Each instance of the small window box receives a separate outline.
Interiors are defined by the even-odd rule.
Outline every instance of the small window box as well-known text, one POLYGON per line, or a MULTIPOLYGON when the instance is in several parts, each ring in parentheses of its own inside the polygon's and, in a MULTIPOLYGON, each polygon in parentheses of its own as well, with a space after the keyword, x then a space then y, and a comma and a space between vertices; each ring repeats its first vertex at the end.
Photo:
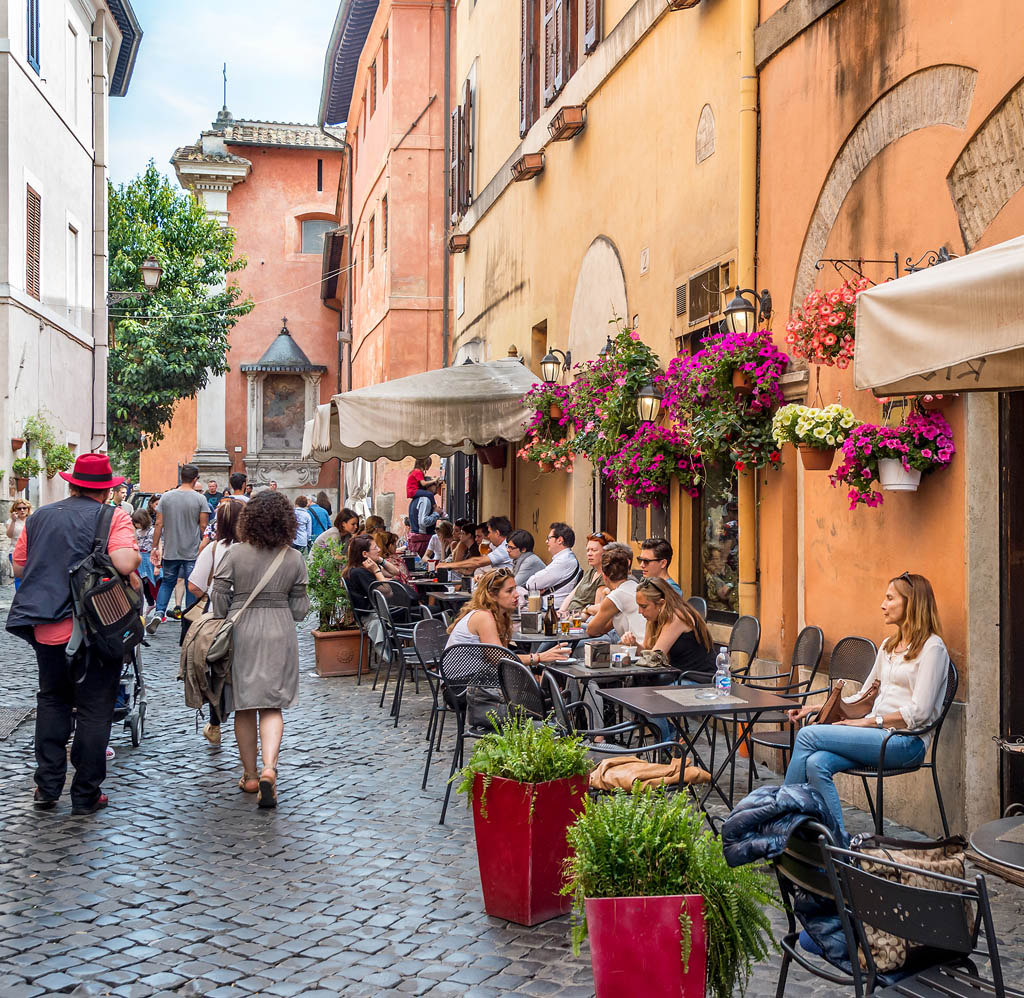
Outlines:
POLYGON ((541 173, 544 168, 544 152, 526 153, 511 166, 513 182, 520 182, 532 179, 541 173))
POLYGON ((449 252, 453 254, 466 252, 469 248, 470 238, 468 234, 453 233, 450 237, 448 243, 449 252))
POLYGON ((671 10, 683 10, 692 8, 696 6, 700 3, 700 0, 668 0, 667 6, 671 10))
POLYGON ((586 105, 564 105, 554 116, 548 127, 553 141, 561 141, 571 139, 582 131, 586 123, 586 105))

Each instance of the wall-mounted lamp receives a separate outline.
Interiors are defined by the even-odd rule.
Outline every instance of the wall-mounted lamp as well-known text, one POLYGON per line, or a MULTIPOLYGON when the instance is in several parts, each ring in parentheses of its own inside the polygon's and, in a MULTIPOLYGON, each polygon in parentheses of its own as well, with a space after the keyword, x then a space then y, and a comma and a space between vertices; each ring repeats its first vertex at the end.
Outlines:
POLYGON ((554 384, 562 371, 569 372, 571 365, 571 351, 564 352, 555 348, 551 348, 541 361, 541 370, 543 381, 548 384, 554 384))
POLYGON ((636 401, 637 412, 642 422, 655 423, 660 415, 663 395, 652 382, 648 382, 639 391, 636 401))
POLYGON ((734 333, 745 333, 753 331, 757 322, 767 321, 772 312, 772 299, 769 291, 764 290, 759 294, 752 289, 738 289, 734 297, 725 307, 724 313, 729 330, 734 333), (753 302, 747 299, 745 295, 751 295, 753 302))
POLYGON ((613 355, 615 351, 615 346, 610 336, 607 336, 606 343, 599 351, 598 355, 600 359, 603 359, 610 355, 613 355))

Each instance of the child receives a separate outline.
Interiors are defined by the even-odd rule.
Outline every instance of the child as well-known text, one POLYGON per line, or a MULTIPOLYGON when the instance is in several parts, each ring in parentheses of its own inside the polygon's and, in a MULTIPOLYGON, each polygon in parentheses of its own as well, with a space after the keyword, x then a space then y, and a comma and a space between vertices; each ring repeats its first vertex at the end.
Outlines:
POLYGON ((137 571, 143 582, 143 590, 148 607, 155 604, 156 588, 157 583, 151 559, 153 535, 154 531, 152 518, 147 510, 141 508, 132 513, 132 522, 135 530, 140 552, 141 561, 137 571))

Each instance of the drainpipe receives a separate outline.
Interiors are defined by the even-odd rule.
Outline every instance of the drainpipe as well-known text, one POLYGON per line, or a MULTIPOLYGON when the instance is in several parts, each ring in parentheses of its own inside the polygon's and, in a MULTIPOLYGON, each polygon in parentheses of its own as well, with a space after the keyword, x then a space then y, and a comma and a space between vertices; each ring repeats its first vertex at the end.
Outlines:
POLYGON ((450 315, 450 254, 448 248, 450 217, 448 206, 449 202, 449 192, 448 188, 450 157, 451 77, 451 0, 444 0, 444 119, 443 126, 444 136, 443 153, 444 159, 442 171, 443 181, 442 211, 443 215, 443 284, 442 307, 442 367, 449 367, 450 315))
MULTIPOLYGON (((756 288, 756 234, 758 87, 754 54, 754 33, 758 23, 758 0, 739 0, 740 59, 739 106, 739 193, 737 264, 737 287, 756 288)), ((739 609, 741 614, 757 615, 758 606, 756 494, 756 472, 747 470, 738 475, 739 609)))

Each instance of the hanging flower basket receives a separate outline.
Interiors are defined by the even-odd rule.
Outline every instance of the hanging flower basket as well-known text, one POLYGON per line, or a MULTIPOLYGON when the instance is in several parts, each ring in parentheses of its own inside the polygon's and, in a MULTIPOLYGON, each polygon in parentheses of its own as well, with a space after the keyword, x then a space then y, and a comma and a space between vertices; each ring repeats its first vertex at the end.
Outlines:
POLYGON ((507 448, 505 443, 476 447, 476 453, 481 462, 495 468, 504 468, 506 464, 506 458, 507 448))
POLYGON ((516 457, 522 460, 536 463, 542 473, 548 473, 557 469, 572 473, 574 456, 570 439, 553 440, 534 435, 528 434, 521 447, 516 453, 516 457))
POLYGON ((918 490, 922 472, 916 469, 905 469, 901 460, 890 458, 879 459, 878 466, 878 478, 883 489, 887 491, 914 492, 918 490))
POLYGON ((555 466, 553 462, 544 460, 538 462, 539 469, 541 473, 551 473, 555 470, 555 466))
POLYGON ((549 407, 549 416, 553 419, 558 419, 562 416, 563 412, 561 405, 557 403, 552 403, 549 407))
POLYGON ((795 357, 804 359, 813 364, 847 368, 853 360, 855 339, 856 301, 858 295, 871 284, 866 278, 861 277, 844 282, 839 288, 830 290, 816 290, 806 297, 802 305, 792 316, 786 326, 786 339, 795 357))
POLYGON ((801 459, 804 469, 808 471, 830 471, 835 457, 836 447, 818 448, 804 442, 796 445, 800 452, 801 459))
POLYGON ((732 372, 732 386, 735 393, 745 395, 752 394, 753 390, 753 383, 745 372, 737 369, 732 372))

